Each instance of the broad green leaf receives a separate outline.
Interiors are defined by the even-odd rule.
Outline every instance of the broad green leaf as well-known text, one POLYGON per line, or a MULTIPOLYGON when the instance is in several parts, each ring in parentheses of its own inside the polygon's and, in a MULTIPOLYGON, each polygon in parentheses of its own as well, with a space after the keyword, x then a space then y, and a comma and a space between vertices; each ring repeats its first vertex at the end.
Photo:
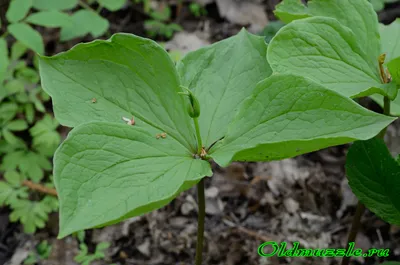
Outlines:
POLYGON ((382 263, 379 265, 400 265, 400 262, 393 261, 390 261, 382 263))
POLYGON ((199 99, 201 112, 199 119, 201 136, 204 144, 207 147, 224 136, 228 125, 236 114, 239 106, 243 99, 252 94, 256 84, 267 77, 272 73, 268 63, 265 59, 267 46, 264 41, 263 37, 250 34, 243 29, 238 35, 188 54, 182 61, 178 63, 177 68, 180 75, 182 84, 192 90, 195 96, 199 99))
POLYGON ((384 116, 367 110, 356 103, 352 100, 307 79, 299 76, 274 74, 258 84, 253 94, 242 104, 238 114, 230 125, 224 139, 212 147, 209 153, 220 166, 227 166, 232 160, 239 161, 263 161, 283 159, 318 150, 329 146, 338 145, 358 140, 364 140, 373 137, 394 120, 395 118, 384 116))
POLYGON ((380 28, 381 42, 382 47, 381 51, 382 53, 386 53, 386 62, 390 62, 393 59, 400 57, 400 19, 398 18, 388 26, 380 24, 380 28))
POLYGON ((336 0, 332 1, 326 0, 313 0, 308 2, 308 7, 303 5, 300 0, 284 0, 278 7, 279 10, 284 9, 282 13, 288 22, 292 21, 292 20, 305 18, 309 16, 320 16, 333 18, 337 20, 343 25, 351 29, 354 34, 359 46, 364 52, 366 56, 365 58, 372 69, 376 69, 378 67, 378 63, 377 59, 380 54, 380 47, 379 36, 378 19, 377 15, 372 6, 367 0, 336 0))
POLYGON ((56 119, 63 125, 73 127, 83 123, 94 121, 107 121, 124 124, 123 117, 130 119, 134 116, 135 122, 135 127, 145 127, 154 129, 154 135, 165 131, 169 137, 174 138, 188 149, 193 151, 197 150, 195 145, 196 140, 192 121, 186 111, 184 97, 177 92, 181 92, 179 85, 179 78, 175 70, 174 64, 165 50, 153 41, 128 34, 116 34, 110 40, 104 41, 100 40, 85 44, 79 44, 69 51, 50 58, 44 56, 40 60, 40 71, 43 89, 52 97, 56 119))
POLYGON ((387 66, 389 71, 394 82, 396 82, 399 87, 400 85, 400 57, 397 58, 392 60, 387 64, 387 66))
POLYGON ((9 63, 8 54, 8 50, 7 43, 4 38, 0 38, 0 84, 3 82, 6 74, 9 63))
POLYGON ((358 44, 358 40, 351 30, 343 26, 335 19, 324 17, 314 17, 294 21, 280 30, 277 35, 273 38, 268 47, 268 60, 275 73, 290 73, 310 78, 326 87, 349 97, 359 97, 379 93, 394 99, 397 94, 397 90, 395 84, 382 84, 380 78, 378 68, 374 65, 370 66, 370 61, 358 44))
POLYGON ((72 20, 70 16, 67 14, 59 11, 53 10, 49 11, 44 11, 35 13, 29 16, 25 21, 26 22, 31 23, 37 25, 48 27, 60 27, 67 26, 71 24, 72 24, 72 20))
POLYGON ((286 23, 289 23, 294 20, 305 18, 309 17, 310 15, 307 8, 301 1, 302 0, 284 0, 275 7, 274 13, 279 19, 286 23))
POLYGON ((29 11, 32 6, 32 0, 11 0, 9 7, 7 11, 6 16, 7 20, 11 23, 15 23, 21 20, 27 15, 29 11))
POLYGON ((97 0, 99 4, 105 7, 106 8, 111 11, 116 11, 120 9, 125 5, 126 1, 127 0, 97 0))
POLYGON ((370 210, 379 216, 384 220, 392 224, 400 225, 400 203, 399 199, 400 189, 400 165, 394 160, 382 139, 374 138, 367 141, 357 141, 349 149, 346 160, 346 173, 348 177, 350 187, 359 200, 370 210))
POLYGON ((96 13, 92 11, 88 10, 79 10, 72 15, 71 18, 72 23, 67 25, 63 26, 61 30, 61 40, 66 41, 78 37, 84 36, 89 33, 94 37, 98 37, 102 35, 107 31, 109 26, 109 22, 96 13))
POLYGON ((212 172, 209 163, 203 160, 195 159, 188 152, 175 138, 169 137, 157 139, 153 133, 149 130, 130 125, 107 122, 96 122, 83 124, 73 129, 55 154, 54 179, 60 202, 60 238, 77 231, 94 227, 115 223, 127 218, 145 213, 165 205, 169 202, 180 192, 189 188, 205 176, 211 176, 212 172))
POLYGON ((33 0, 33 7, 39 10, 63 10, 70 9, 74 8, 77 5, 79 0, 50 0, 52 1, 46 0, 33 0))
POLYGON ((27 24, 23 23, 15 23, 17 24, 12 24, 8 26, 8 31, 19 41, 37 53, 42 54, 44 53, 44 47, 43 40, 41 36, 37 31, 32 28, 27 24))

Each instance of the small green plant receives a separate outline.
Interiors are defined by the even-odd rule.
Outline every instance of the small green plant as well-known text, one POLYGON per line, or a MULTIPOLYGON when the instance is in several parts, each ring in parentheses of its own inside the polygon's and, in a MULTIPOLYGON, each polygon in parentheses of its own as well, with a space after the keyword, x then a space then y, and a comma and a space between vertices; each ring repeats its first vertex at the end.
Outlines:
POLYGON ((90 34, 94 37, 98 37, 105 34, 109 27, 109 22, 98 14, 103 7, 111 11, 116 11, 123 7, 126 1, 124 0, 98 0, 89 2, 97 2, 98 7, 97 11, 93 10, 84 0, 54 0, 50 1, 44 0, 11 0, 6 16, 8 21, 7 32, 3 33, 3 37, 10 33, 16 39, 37 53, 44 54, 44 44, 41 34, 31 26, 41 26, 49 28, 61 28, 60 37, 61 41, 65 41, 90 34), (68 11, 75 9, 78 5, 83 8, 76 10, 72 15, 68 11))
MULTIPOLYGON (((396 118, 372 112, 360 106, 350 98, 379 93, 392 100, 398 94, 395 82, 382 82, 378 59, 381 51, 378 36, 376 15, 368 2, 360 0, 353 7, 348 0, 339 1, 347 8, 332 11, 330 1, 313 0, 314 6, 322 15, 308 18, 308 14, 296 15, 309 10, 305 6, 292 17, 301 19, 284 26, 267 46, 263 37, 250 34, 244 30, 235 36, 188 54, 176 66, 162 47, 150 40, 127 34, 116 34, 106 41, 100 40, 78 45, 67 52, 51 57, 40 57, 40 71, 43 87, 52 98, 56 117, 60 124, 74 128, 55 153, 55 184, 60 200, 60 238, 79 230, 113 224, 130 217, 140 215, 168 204, 181 192, 197 184, 199 211, 198 242, 195 265, 201 264, 204 226, 204 177, 213 175, 209 161, 213 160, 221 166, 227 166, 233 161, 267 161, 283 159, 356 140, 367 140, 377 135, 396 118), (356 13, 355 8, 366 9, 364 20, 355 20, 343 26, 339 20, 327 16, 343 17, 343 11, 356 13), (360 21, 368 21, 368 31, 360 31, 360 21), (377 38, 363 42, 370 36, 377 38), (329 10, 324 18, 323 10, 329 10)), ((286 12, 286 19, 293 15, 286 12)))
POLYGON ((158 10, 153 10, 149 12, 151 19, 145 21, 144 25, 147 30, 147 32, 150 37, 154 37, 158 35, 166 37, 171 38, 174 32, 177 32, 182 30, 181 26, 175 23, 170 23, 171 17, 171 10, 168 5, 164 5, 158 10))
POLYGON ((74 260, 80 264, 83 265, 90 265, 93 261, 105 259, 105 255, 104 251, 109 248, 110 244, 106 242, 102 242, 96 245, 95 252, 91 254, 90 252, 89 254, 88 246, 84 243, 85 235, 84 231, 79 231, 77 236, 80 243, 79 246, 80 250, 77 256, 75 256, 74 260))
POLYGON ((29 265, 38 264, 41 260, 45 260, 48 259, 51 253, 52 248, 51 245, 48 244, 47 240, 44 240, 37 245, 35 251, 31 251, 26 259, 25 259, 23 264, 25 265, 29 265))
POLYGON ((193 15, 197 17, 198 17, 202 16, 207 15, 207 11, 204 7, 199 4, 195 2, 191 3, 190 2, 189 8, 193 15))

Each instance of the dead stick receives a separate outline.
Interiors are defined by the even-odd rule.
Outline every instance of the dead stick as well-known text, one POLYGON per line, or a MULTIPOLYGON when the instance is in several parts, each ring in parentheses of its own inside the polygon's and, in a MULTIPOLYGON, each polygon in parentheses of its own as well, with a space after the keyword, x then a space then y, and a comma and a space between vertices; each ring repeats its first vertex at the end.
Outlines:
POLYGON ((44 186, 40 184, 32 183, 34 182, 27 180, 25 180, 21 183, 25 186, 33 190, 41 192, 47 194, 57 197, 57 191, 53 188, 49 188, 44 186))

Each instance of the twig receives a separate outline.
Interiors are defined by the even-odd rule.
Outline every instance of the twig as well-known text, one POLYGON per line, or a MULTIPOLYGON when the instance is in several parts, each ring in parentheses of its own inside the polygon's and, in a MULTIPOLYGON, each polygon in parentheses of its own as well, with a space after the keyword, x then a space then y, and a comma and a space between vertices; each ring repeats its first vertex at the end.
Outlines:
POLYGON ((50 195, 57 197, 57 191, 53 188, 49 188, 44 186, 40 184, 33 183, 33 182, 28 180, 24 180, 21 184, 33 190, 50 195))

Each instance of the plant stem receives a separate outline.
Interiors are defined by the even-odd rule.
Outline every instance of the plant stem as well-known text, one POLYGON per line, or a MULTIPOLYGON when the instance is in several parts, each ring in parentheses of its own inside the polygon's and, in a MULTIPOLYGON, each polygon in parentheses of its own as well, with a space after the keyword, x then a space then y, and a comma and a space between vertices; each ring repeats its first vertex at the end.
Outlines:
POLYGON ((196 254, 195 261, 195 265, 201 265, 202 263, 203 244, 204 238, 204 229, 205 211, 205 207, 204 182, 204 178, 200 180, 201 181, 197 184, 198 202, 198 222, 197 239, 196 254))
MULTIPOLYGON (((356 211, 354 216, 348 238, 347 243, 348 247, 350 242, 355 242, 356 237, 359 229, 361 225, 361 217, 365 210, 365 206, 359 201, 357 205, 356 211)), ((391 102, 389 98, 385 96, 384 99, 383 114, 386 115, 390 115, 390 104, 391 102)), ((350 260, 350 257, 349 257, 344 256, 342 260, 341 265, 348 265, 350 260)), ((383 139, 387 129, 387 127, 386 127, 376 136, 378 137, 382 139, 383 139)))
POLYGON ((197 144, 198 145, 197 148, 197 154, 200 155, 202 150, 202 142, 200 132, 198 118, 193 118, 196 132, 197 144))
MULTIPOLYGON (((353 218, 353 219, 350 232, 348 238, 346 247, 350 245, 348 244, 351 242, 355 242, 356 237, 360 226, 361 226, 361 222, 360 221, 363 213, 365 209, 365 206, 359 201, 357 205, 356 212, 353 218)), ((348 257, 344 256, 342 259, 341 265, 348 265, 349 263, 350 257, 348 257)))
MULTIPOLYGON (((383 114, 386 115, 390 115, 390 104, 391 102, 389 98, 385 96, 384 99, 383 114)), ((377 137, 384 139, 384 136, 386 132, 387 128, 386 126, 378 135, 377 137)))

